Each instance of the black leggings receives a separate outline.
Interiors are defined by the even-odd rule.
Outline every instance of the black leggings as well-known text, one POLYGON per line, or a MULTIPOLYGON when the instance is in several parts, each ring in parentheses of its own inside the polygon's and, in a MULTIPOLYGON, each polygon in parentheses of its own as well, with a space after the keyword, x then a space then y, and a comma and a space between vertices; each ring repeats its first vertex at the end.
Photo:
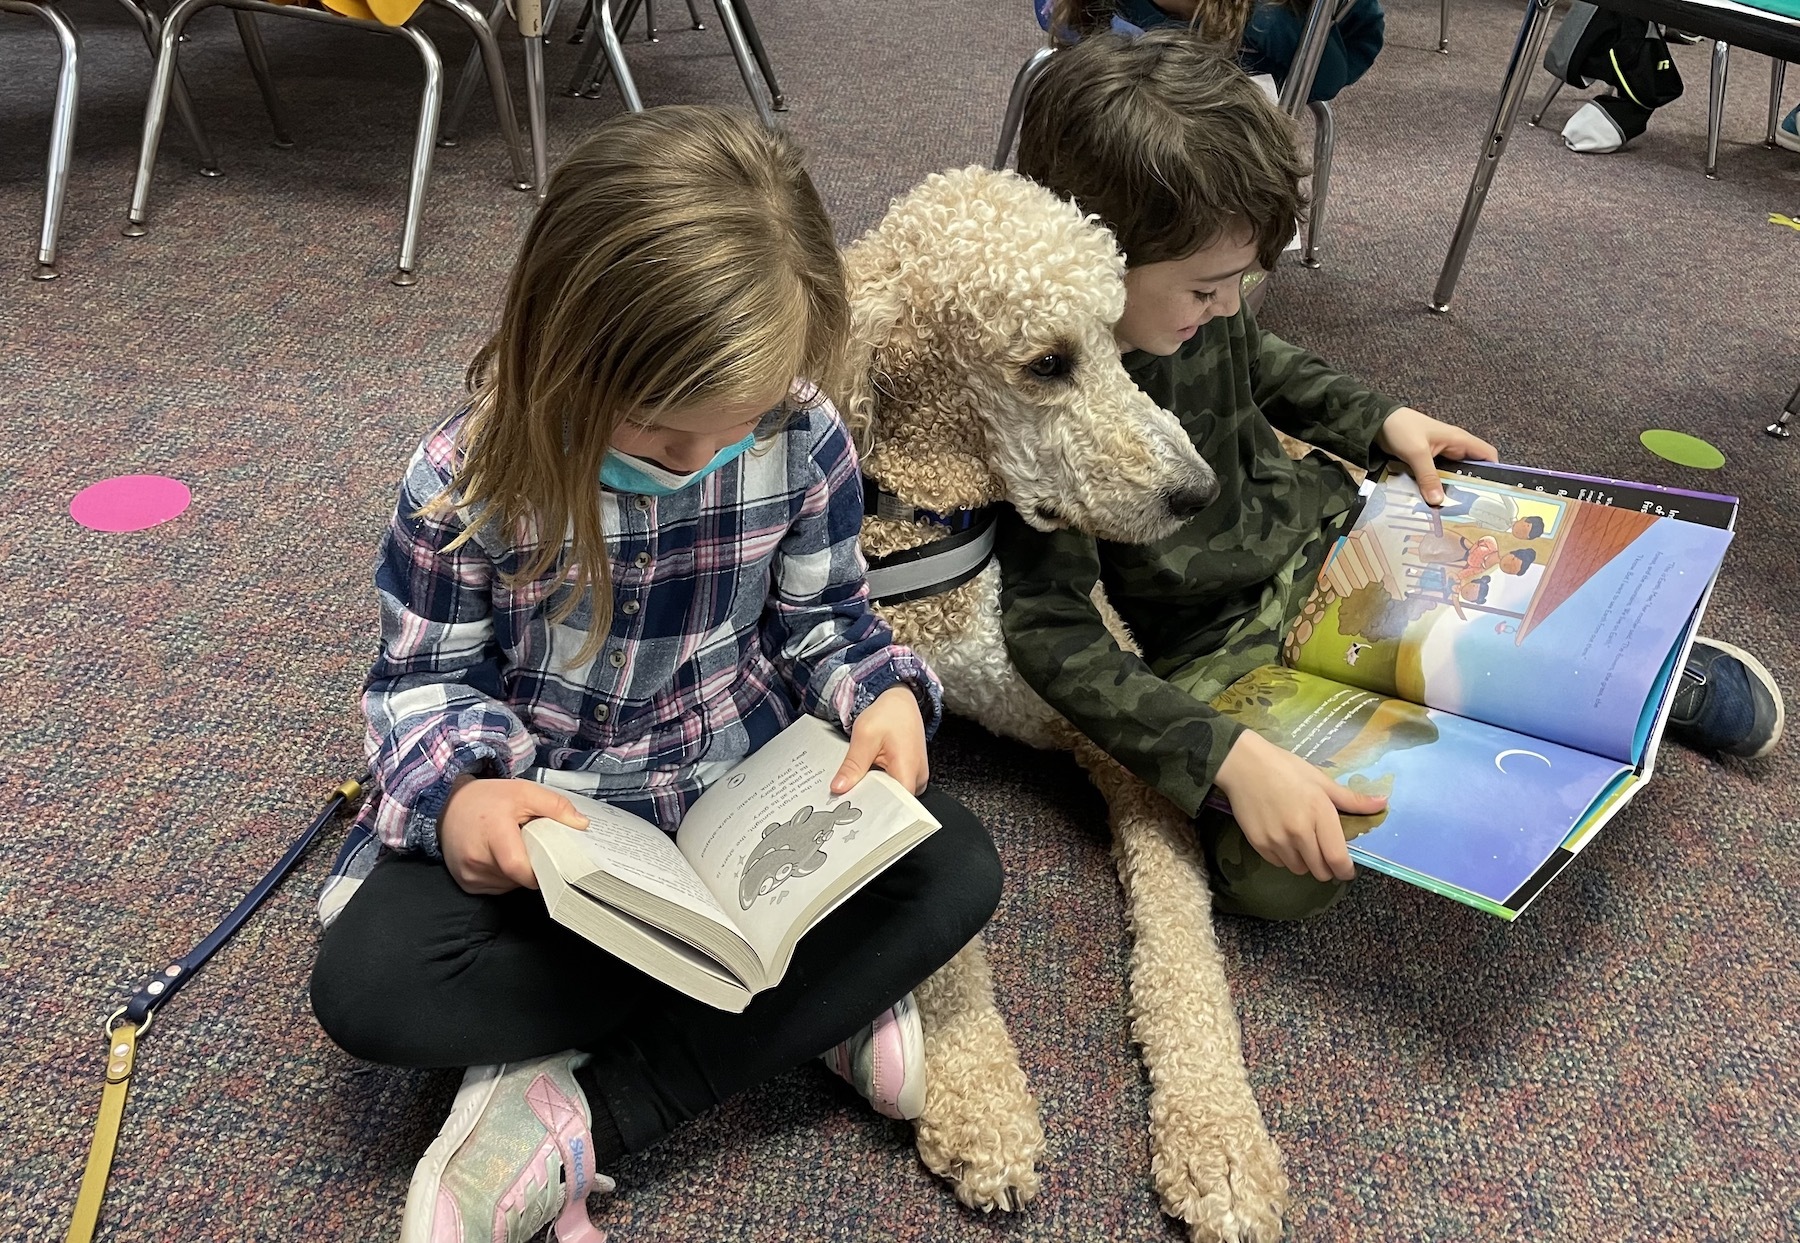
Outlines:
POLYGON ((742 1015, 711 1008, 648 977, 551 920, 535 890, 480 897, 462 891, 441 861, 403 854, 383 857, 324 936, 312 979, 312 1007, 326 1033, 346 1051, 370 1061, 416 1068, 456 1067, 524 1060, 579 1048, 593 1055, 582 1075, 601 1136, 605 1108, 626 1151, 639 1151, 732 1095, 817 1055, 847 1038, 941 967, 983 927, 999 903, 1002 870, 990 838, 971 812, 949 797, 930 789, 921 799, 943 826, 801 938, 781 984, 756 996, 742 1015))

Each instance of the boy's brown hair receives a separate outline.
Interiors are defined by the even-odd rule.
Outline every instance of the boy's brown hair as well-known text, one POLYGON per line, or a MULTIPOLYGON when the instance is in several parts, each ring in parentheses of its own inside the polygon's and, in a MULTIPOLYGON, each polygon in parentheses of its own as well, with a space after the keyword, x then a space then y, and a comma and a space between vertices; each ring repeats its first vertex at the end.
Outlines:
POLYGON ((1098 216, 1113 232, 1130 266, 1182 259, 1243 227, 1252 234, 1261 266, 1271 269, 1302 219, 1307 203, 1299 183, 1309 170, 1300 155, 1293 124, 1222 49, 1185 30, 1163 28, 1134 39, 1097 32, 1055 53, 1031 92, 1020 138, 1018 171, 1098 216))

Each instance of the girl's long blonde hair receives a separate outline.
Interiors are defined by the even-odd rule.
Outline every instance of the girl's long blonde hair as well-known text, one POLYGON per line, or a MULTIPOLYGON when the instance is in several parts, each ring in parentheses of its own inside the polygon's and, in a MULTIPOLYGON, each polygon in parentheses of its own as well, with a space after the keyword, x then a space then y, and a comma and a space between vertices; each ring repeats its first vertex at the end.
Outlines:
POLYGON ((622 420, 654 424, 666 413, 696 406, 755 402, 804 378, 835 394, 842 379, 849 314, 845 277, 830 222, 794 143, 737 113, 679 105, 610 118, 579 144, 557 168, 511 273, 500 328, 475 357, 467 374, 474 401, 462 435, 463 455, 448 504, 473 515, 466 538, 489 524, 525 552, 508 586, 573 574, 572 588, 554 608, 551 621, 562 621, 591 591, 593 623, 576 662, 592 658, 604 641, 611 622, 611 580, 598 495, 602 458, 622 420))

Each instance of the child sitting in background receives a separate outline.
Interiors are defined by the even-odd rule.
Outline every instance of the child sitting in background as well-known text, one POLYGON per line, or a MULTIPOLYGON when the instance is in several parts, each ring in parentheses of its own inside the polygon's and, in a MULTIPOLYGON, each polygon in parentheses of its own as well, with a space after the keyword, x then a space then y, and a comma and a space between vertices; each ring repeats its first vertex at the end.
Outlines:
MULTIPOLYGON (((1279 87, 1285 82, 1297 54, 1310 6, 1303 0, 1257 0, 1252 6, 1237 0, 1058 0, 1057 28, 1080 35, 1105 28, 1114 17, 1141 31, 1172 26, 1189 26, 1210 41, 1238 47, 1238 62, 1252 75, 1268 74, 1279 87)), ((1378 0, 1353 0, 1348 10, 1331 24, 1308 99, 1314 102, 1329 101, 1364 75, 1384 46, 1385 15, 1378 0)))

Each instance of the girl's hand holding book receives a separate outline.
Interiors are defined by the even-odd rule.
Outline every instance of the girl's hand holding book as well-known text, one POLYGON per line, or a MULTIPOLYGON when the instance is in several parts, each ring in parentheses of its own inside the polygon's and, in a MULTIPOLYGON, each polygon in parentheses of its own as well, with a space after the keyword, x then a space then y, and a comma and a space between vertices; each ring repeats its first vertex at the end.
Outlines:
POLYGON ((508 779, 473 779, 466 776, 458 778, 439 822, 439 846, 447 867, 458 884, 468 893, 491 895, 522 887, 539 887, 519 828, 537 817, 548 817, 576 829, 586 828, 587 822, 568 799, 554 791, 528 781, 508 779))
POLYGON ((1356 793, 1332 781, 1322 770, 1248 729, 1234 743, 1218 773, 1215 783, 1230 801, 1232 812, 1249 843, 1262 857, 1298 875, 1309 874, 1321 882, 1351 880, 1355 875, 1338 814, 1375 815, 1386 806, 1386 798, 1356 793))
POLYGON ((923 721, 914 691, 905 686, 894 686, 883 692, 854 721, 849 735, 849 752, 830 785, 832 795, 845 793, 873 767, 880 767, 915 796, 924 789, 930 776, 923 721))

